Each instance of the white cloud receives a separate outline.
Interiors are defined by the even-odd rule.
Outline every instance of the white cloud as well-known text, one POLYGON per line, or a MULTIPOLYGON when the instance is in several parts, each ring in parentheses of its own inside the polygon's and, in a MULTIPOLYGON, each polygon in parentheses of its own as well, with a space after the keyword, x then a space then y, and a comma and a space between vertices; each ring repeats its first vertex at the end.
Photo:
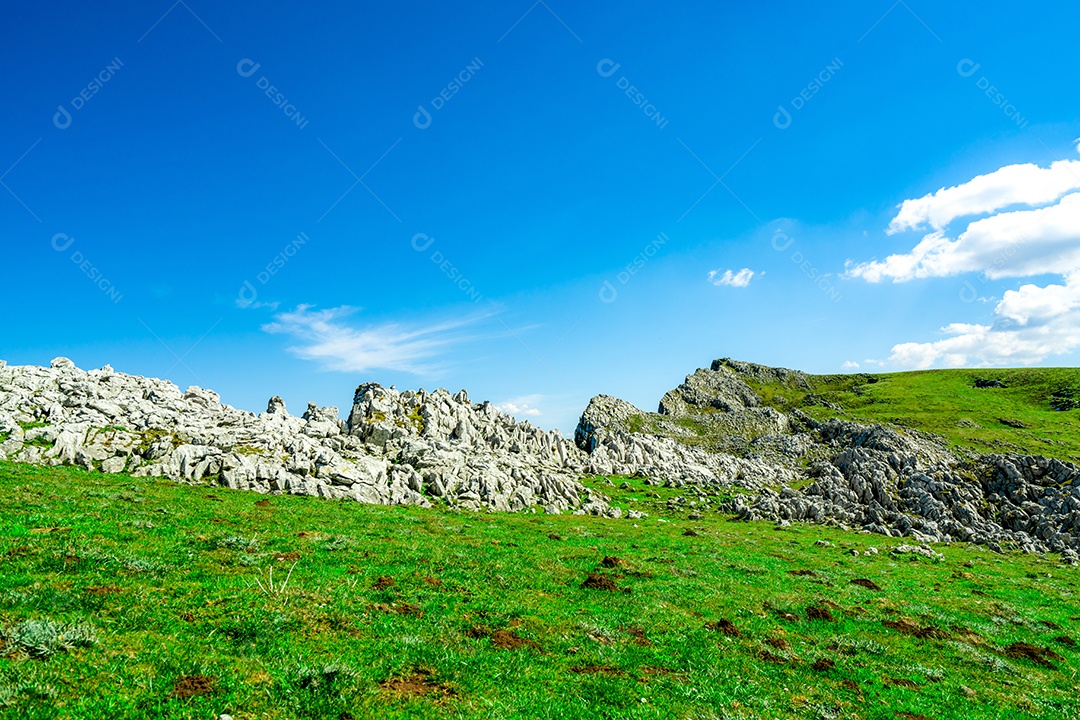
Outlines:
POLYGON ((909 342, 893 346, 890 360, 901 367, 919 369, 938 364, 953 367, 972 365, 1032 364, 1053 355, 1067 353, 1080 346, 1080 276, 1069 277, 1065 285, 1053 284, 1043 287, 1030 284, 1006 292, 994 311, 996 317, 992 325, 953 323, 941 329, 946 339, 922 343, 909 342))
POLYGON ((1005 212, 973 222, 953 241, 941 230, 928 234, 910 252, 892 255, 883 260, 854 264, 849 261, 846 275, 874 282, 890 279, 894 282, 904 282, 919 278, 939 277, 982 271, 991 279, 1062 273, 1080 269, 1080 192, 1064 196, 1058 203, 1045 208, 1005 212))
POLYGON ((842 364, 841 368, 845 370, 855 370, 859 369, 860 365, 858 362, 848 360, 842 364))
POLYGON ((294 311, 275 314, 274 321, 261 327, 265 332, 289 335, 302 343, 288 348, 290 352, 301 358, 319 363, 324 369, 345 372, 366 372, 377 368, 403 371, 421 375, 432 375, 440 369, 432 360, 441 355, 452 345, 466 338, 457 331, 482 319, 475 316, 461 320, 423 325, 405 325, 397 323, 385 323, 354 327, 345 321, 357 308, 343 307, 314 311, 310 305, 300 305, 294 311))
POLYGON ((927 227, 934 230, 942 229, 955 219, 997 211, 1012 205, 1027 205, 1032 207, 1052 202, 1067 193, 1080 188, 1080 160, 1058 160, 1045 169, 1031 163, 1006 166, 957 186, 944 188, 920 198, 905 200, 899 207, 899 212, 891 221, 886 232, 890 234, 927 227))
MULTIPOLYGON (((940 329, 941 338, 930 342, 905 342, 893 346, 889 362, 909 369, 942 366, 1030 364, 1080 348, 1080 191, 1080 161, 1058 161, 1043 169, 1031 164, 1007 166, 954 187, 903 203, 887 229, 889 233, 926 226, 932 229, 910 252, 891 255, 882 260, 847 264, 847 276, 874 282, 905 282, 920 278, 943 277, 977 272, 989 280, 1052 275, 1063 277, 1064 283, 1041 286, 1029 283, 1003 293, 987 323, 952 323, 940 329), (969 222, 955 237, 948 227, 952 221, 988 213, 992 214, 969 222), (1014 209, 1017 204, 1031 208, 1014 209)), ((979 297, 969 281, 970 299, 991 303, 993 298, 979 297)))
POLYGON ((541 411, 534 405, 542 401, 543 396, 538 394, 532 394, 511 399, 495 406, 500 410, 515 417, 526 416, 534 417, 542 415, 541 411))
POLYGON ((272 311, 276 311, 280 305, 279 301, 268 302, 264 301, 247 301, 240 298, 237 298, 235 302, 236 306, 242 309, 258 309, 267 308, 272 311))
POLYGON ((742 288, 747 287, 752 279, 757 273, 748 268, 744 268, 736 272, 729 269, 721 272, 721 270, 711 270, 708 274, 708 281, 717 286, 726 286, 742 288))

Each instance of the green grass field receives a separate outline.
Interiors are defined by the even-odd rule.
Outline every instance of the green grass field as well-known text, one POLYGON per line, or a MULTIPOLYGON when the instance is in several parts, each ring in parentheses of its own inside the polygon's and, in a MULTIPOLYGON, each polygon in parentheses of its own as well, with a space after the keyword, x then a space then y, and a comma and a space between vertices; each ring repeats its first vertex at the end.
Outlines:
POLYGON ((941 435, 956 446, 975 449, 980 452, 1026 452, 1080 462, 1080 368, 1033 368, 1029 369, 936 370, 870 375, 866 374, 809 376, 812 391, 745 380, 768 404, 786 412, 798 407, 819 420, 835 417, 904 426, 941 435), (1004 387, 975 387, 976 380, 999 381, 1004 387), (843 407, 841 411, 821 404, 820 400, 843 407))
POLYGON ((505 718, 1066 718, 1080 715, 1077 572, 1045 557, 1002 555, 967 546, 938 547, 944 561, 890 555, 901 540, 808 526, 735 523, 714 512, 692 521, 685 511, 667 511, 673 491, 637 485, 612 489, 603 478, 591 480, 624 506, 647 510, 651 517, 634 521, 577 516, 502 515, 337 503, 306 497, 260 495, 62 469, 0 464, 0 633, 0 716, 14 718, 237 718, 505 718))

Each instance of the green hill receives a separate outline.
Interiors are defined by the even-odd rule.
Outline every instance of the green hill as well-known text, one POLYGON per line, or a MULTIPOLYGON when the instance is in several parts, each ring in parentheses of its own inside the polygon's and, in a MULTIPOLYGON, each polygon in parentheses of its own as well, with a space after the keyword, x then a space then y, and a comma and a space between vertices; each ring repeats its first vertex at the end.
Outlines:
MULTIPOLYGON (((0 716, 14 718, 286 718, 925 718, 1071 717, 1077 715, 1076 570, 1037 556, 1004 556, 964 545, 935 547, 942 559, 892 553, 904 540, 807 526, 730 522, 724 515, 693 513, 697 497, 623 478, 590 480, 620 504, 650 513, 638 521, 534 514, 486 514, 331 502, 310 497, 272 496, 64 469, 0 464, 0 634, 0 716)), ((884 397, 916 397, 904 388, 965 387, 959 372, 879 377, 861 396, 851 387, 825 390, 837 398, 874 399, 853 411, 889 414, 884 397)), ((1073 417, 1037 408, 1016 382, 997 400, 1026 420, 1073 417)), ((909 401, 890 418, 919 419, 922 408, 909 401)))
POLYGON ((803 375, 810 388, 788 383, 755 381, 751 376, 742 378, 770 405, 786 412, 798 408, 820 421, 833 417, 877 423, 889 423, 941 435, 954 445, 986 453, 1021 452, 1080 462, 1080 368, 1031 368, 1027 369, 935 370, 883 374, 803 375))

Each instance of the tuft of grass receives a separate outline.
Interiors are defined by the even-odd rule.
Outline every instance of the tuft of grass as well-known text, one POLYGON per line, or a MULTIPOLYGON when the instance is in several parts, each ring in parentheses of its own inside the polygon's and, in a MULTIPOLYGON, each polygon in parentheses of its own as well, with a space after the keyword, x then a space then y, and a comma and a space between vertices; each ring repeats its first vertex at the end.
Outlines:
POLYGON ((96 644, 97 640, 93 627, 82 624, 57 623, 49 619, 25 620, 0 632, 0 637, 3 641, 5 651, 23 653, 38 659, 46 659, 58 654, 78 648, 90 647, 96 644))

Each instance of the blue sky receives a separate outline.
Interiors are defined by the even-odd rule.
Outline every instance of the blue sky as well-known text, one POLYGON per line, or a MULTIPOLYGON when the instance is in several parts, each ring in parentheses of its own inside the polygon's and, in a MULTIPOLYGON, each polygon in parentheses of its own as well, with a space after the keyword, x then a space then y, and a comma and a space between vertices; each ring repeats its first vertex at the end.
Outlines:
POLYGON ((789 1, 733 8, 721 3, 507 2, 497 4, 231 3, 38 3, 0 8, 4 114, 0 151, 0 226, 6 251, 0 357, 13 364, 46 364, 53 356, 215 389, 232 405, 258 411, 277 393, 298 413, 309 400, 346 407, 358 382, 468 390, 542 426, 569 431, 592 394, 615 394, 649 409, 687 373, 722 355, 820 372, 990 365, 1075 365, 1080 339, 1080 211, 1078 54, 1072 51, 1080 8, 1062 3, 1034 8, 1013 3, 839 2, 823 7, 789 1))

